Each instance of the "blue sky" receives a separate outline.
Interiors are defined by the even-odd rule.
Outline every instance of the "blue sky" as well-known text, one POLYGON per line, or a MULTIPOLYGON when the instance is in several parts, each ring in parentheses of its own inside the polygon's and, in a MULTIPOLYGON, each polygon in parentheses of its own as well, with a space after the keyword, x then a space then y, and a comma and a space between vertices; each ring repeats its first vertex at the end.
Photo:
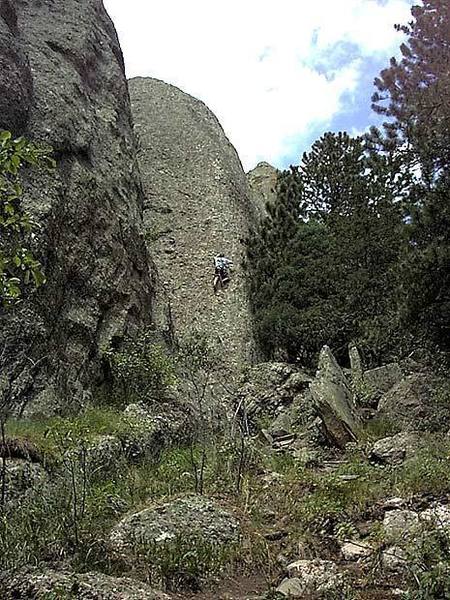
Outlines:
POLYGON ((216 115, 237 150, 246 171, 263 159, 281 168, 298 163, 301 155, 324 131, 345 130, 355 134, 361 132, 378 119, 369 109, 374 77, 387 65, 392 55, 398 55, 402 36, 394 30, 394 24, 408 22, 412 0, 273 0, 167 0, 156 4, 147 0, 103 0, 118 30, 124 54, 128 76, 152 76, 173 84, 205 102, 216 115))

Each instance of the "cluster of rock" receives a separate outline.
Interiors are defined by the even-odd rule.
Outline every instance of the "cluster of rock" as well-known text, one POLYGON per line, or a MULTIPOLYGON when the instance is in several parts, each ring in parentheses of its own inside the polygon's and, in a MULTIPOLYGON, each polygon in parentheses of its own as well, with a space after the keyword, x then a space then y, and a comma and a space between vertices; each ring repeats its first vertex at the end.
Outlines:
POLYGON ((27 171, 24 184, 26 206, 37 226, 32 248, 44 268, 48 283, 12 313, 0 315, 3 369, 11 383, 10 398, 22 415, 62 414, 79 410, 90 401, 94 387, 106 380, 102 349, 119 346, 123 337, 155 323, 169 338, 199 330, 221 345, 229 373, 234 374, 256 354, 246 279, 242 264, 245 253, 245 239, 263 214, 259 200, 253 195, 237 154, 214 115, 202 102, 163 82, 145 77, 126 82, 122 55, 116 32, 101 2, 94 0, 69 0, 56 10, 52 2, 0 0, 0 127, 53 147, 57 165, 56 172, 27 171), (222 252, 234 260, 234 275, 225 294, 213 295, 214 256, 222 252))
POLYGON ((351 369, 342 369, 326 345, 320 353, 317 372, 314 377, 297 366, 284 363, 261 363, 248 370, 238 391, 236 405, 247 421, 250 432, 260 430, 274 448, 295 450, 307 446, 325 445, 345 451, 347 444, 359 441, 364 423, 372 419, 385 421, 401 432, 378 441, 371 450, 371 459, 386 464, 397 463, 414 454, 420 446, 420 438, 415 431, 434 429, 445 431, 450 427, 450 410, 436 399, 434 391, 440 386, 436 377, 423 372, 403 373, 399 365, 395 363, 368 370, 363 370, 357 349, 350 346, 351 369))

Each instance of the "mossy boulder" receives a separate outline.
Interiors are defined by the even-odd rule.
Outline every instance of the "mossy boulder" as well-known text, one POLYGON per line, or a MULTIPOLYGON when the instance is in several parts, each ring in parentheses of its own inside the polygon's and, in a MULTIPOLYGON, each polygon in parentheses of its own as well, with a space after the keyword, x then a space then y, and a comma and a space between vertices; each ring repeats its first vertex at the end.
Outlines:
POLYGON ((152 506, 143 510, 126 516, 112 529, 110 536, 110 544, 114 554, 125 556, 137 549, 174 542, 181 538, 186 539, 191 537, 208 545, 217 546, 233 543, 239 541, 240 527, 238 520, 229 512, 212 500, 202 496, 190 495, 162 504, 152 506))

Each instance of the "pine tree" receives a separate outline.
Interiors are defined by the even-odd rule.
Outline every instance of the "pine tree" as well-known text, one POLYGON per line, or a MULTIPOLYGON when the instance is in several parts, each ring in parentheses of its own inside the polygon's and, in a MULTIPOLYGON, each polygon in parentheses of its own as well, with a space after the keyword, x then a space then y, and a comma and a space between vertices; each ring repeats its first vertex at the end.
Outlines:
POLYGON ((406 218, 409 223, 410 241, 401 264, 402 284, 399 289, 405 326, 422 336, 422 341, 430 340, 444 350, 450 350, 450 108, 450 6, 447 0, 424 0, 423 5, 412 7, 413 20, 406 26, 398 26, 408 37, 407 42, 401 46, 403 57, 400 62, 391 58, 391 63, 374 82, 378 90, 373 97, 375 110, 389 118, 382 133, 372 130, 372 143, 383 151, 393 153, 403 161, 403 181, 406 192, 406 218))
POLYGON ((303 208, 305 214, 314 216, 326 224, 330 235, 330 249, 329 260, 333 266, 333 277, 336 282, 336 291, 332 307, 341 315, 341 344, 345 345, 352 338, 365 345, 373 361, 380 361, 390 345, 391 330, 396 320, 396 310, 393 299, 393 268, 397 261, 402 243, 402 225, 400 207, 395 197, 396 187, 388 159, 384 157, 370 157, 361 138, 352 138, 346 133, 333 134, 328 132, 314 144, 310 153, 304 155, 301 170, 305 190, 303 208))

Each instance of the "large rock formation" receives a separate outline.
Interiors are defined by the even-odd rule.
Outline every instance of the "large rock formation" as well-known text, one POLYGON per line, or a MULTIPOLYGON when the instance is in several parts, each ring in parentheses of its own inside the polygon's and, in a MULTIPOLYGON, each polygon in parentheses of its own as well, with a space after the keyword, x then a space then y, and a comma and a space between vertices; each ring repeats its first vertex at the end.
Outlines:
POLYGON ((35 297, 26 301, 21 308, 2 315, 0 322, 1 356, 11 384, 9 393, 23 410, 30 399, 34 399, 32 410, 45 412, 78 407, 90 397, 92 384, 102 380, 100 348, 121 338, 126 332, 151 320, 151 284, 148 259, 142 232, 142 196, 135 158, 135 147, 122 54, 114 28, 100 0, 65 0, 63 4, 49 0, 0 0, 0 126, 53 145, 58 166, 56 174, 28 173, 25 187, 27 207, 40 226, 34 248, 44 266, 48 282, 35 297))
POLYGON ((250 187, 251 192, 255 205, 258 207, 262 217, 266 216, 266 205, 274 203, 277 194, 276 190, 279 171, 267 162, 260 162, 254 169, 248 172, 247 177, 250 187))
POLYGON ((145 219, 147 240, 154 255, 160 277, 157 305, 159 323, 166 327, 174 326, 176 334, 182 336, 192 330, 199 330, 220 343, 231 367, 237 367, 247 362, 252 350, 251 320, 244 272, 241 263, 244 253, 244 243, 250 227, 258 219, 258 211, 252 201, 248 184, 236 151, 229 142, 216 118, 203 103, 172 86, 154 79, 138 78, 130 81, 130 93, 137 136, 140 141, 140 167, 146 194, 145 219), (213 292, 213 257, 221 252, 231 258, 236 266, 229 288, 215 296, 213 292))

